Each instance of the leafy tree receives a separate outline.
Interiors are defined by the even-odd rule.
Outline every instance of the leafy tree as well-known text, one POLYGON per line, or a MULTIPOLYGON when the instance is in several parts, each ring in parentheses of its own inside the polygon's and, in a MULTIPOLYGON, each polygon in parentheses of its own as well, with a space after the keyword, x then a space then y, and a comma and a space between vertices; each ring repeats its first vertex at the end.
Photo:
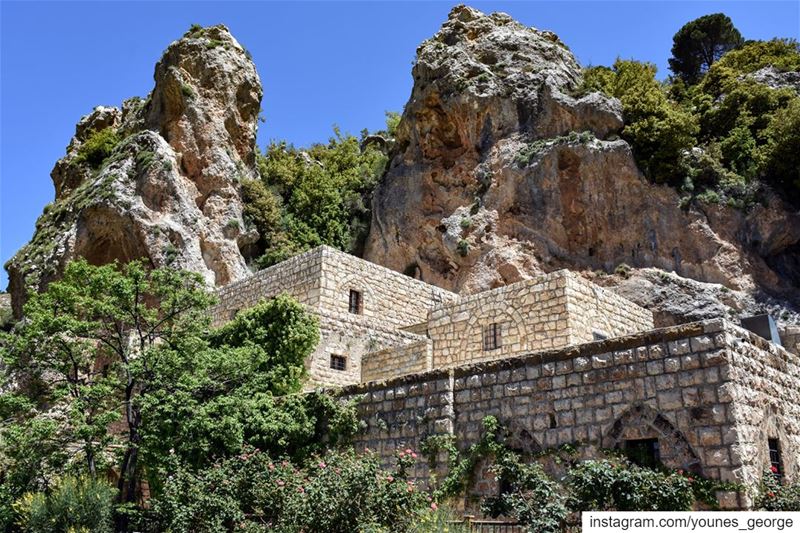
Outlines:
MULTIPOLYGON (((263 254, 257 263, 263 268, 304 250, 323 244, 351 252, 357 252, 361 249, 368 229, 372 192, 384 170, 387 158, 379 148, 368 144, 362 152, 359 139, 334 129, 334 135, 327 144, 316 144, 306 149, 296 148, 283 142, 270 144, 265 153, 257 158, 262 185, 245 184, 245 218, 255 226, 261 235, 260 246, 263 254)), ((387 122, 391 128, 395 117, 387 115, 387 122)))
POLYGON ((626 124, 622 131, 623 138, 631 143, 637 162, 644 173, 654 181, 675 184, 681 183, 685 172, 682 162, 682 154, 694 146, 698 127, 694 116, 680 106, 668 100, 666 92, 659 82, 655 79, 656 69, 653 64, 618 59, 611 69, 604 67, 594 67, 586 71, 582 92, 598 90, 620 99, 626 124))
POLYGON ((696 83, 709 68, 727 52, 741 45, 743 41, 741 34, 734 26, 730 18, 721 13, 702 16, 684 25, 673 37, 672 56, 669 60, 670 69, 687 83, 691 84, 696 83))
POLYGON ((786 108, 776 111, 764 134, 767 139, 767 143, 764 152, 764 161, 763 166, 765 177, 767 181, 786 193, 787 197, 796 205, 800 206, 800 98, 794 98, 786 108))
POLYGON ((121 447, 121 461, 116 465, 120 474, 118 488, 120 501, 135 501, 140 471, 138 462, 143 416, 140 399, 153 386, 153 377, 161 372, 160 367, 175 362, 166 356, 181 349, 189 354, 195 340, 206 327, 208 319, 206 309, 213 298, 205 291, 202 279, 196 274, 170 269, 147 269, 143 263, 136 261, 119 268, 116 264, 95 267, 82 259, 67 264, 63 278, 51 284, 43 294, 32 294, 24 309, 25 319, 8 343, 4 358, 19 375, 36 377, 49 388, 43 399, 65 406, 68 438, 80 443, 89 473, 95 477, 99 453, 113 440, 118 440, 121 447), (120 418, 120 407, 126 428, 124 433, 111 435, 108 424, 120 418))

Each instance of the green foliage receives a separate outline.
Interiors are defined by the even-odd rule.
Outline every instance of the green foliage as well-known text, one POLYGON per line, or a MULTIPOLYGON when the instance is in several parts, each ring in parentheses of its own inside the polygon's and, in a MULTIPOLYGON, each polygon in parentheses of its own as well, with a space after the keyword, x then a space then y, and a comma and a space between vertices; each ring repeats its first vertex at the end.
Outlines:
MULTIPOLYGON (((693 202, 725 205, 746 210, 761 200, 763 186, 767 185, 780 192, 791 202, 800 202, 797 155, 800 151, 800 140, 796 134, 800 113, 797 94, 789 88, 773 89, 746 76, 770 64, 779 70, 800 69, 800 53, 795 40, 775 39, 770 41, 749 41, 719 57, 724 49, 716 47, 717 55, 700 82, 690 86, 679 76, 665 86, 655 80, 655 66, 633 61, 617 60, 613 67, 592 67, 584 70, 584 82, 578 94, 598 90, 621 99, 626 124, 621 134, 631 145, 639 167, 653 181, 670 184, 685 194, 680 206, 688 208, 693 202)), ((526 161, 541 150, 542 146, 534 146, 523 155, 526 161)))
POLYGON ((615 269, 614 273, 625 279, 627 279, 630 275, 632 270, 630 266, 625 263, 620 263, 615 269))
POLYGON ((776 111, 765 131, 764 135, 767 140, 763 153, 764 157, 763 167, 766 181, 781 190, 786 191, 787 196, 794 199, 796 205, 800 203, 800 98, 794 98, 786 108, 776 111))
POLYGON ((181 84, 181 93, 185 98, 190 99, 190 100, 195 98, 196 97, 196 93, 194 89, 189 85, 185 83, 181 84))
POLYGON ((759 490, 754 503, 756 509, 768 511, 800 511, 800 483, 786 484, 781 484, 779 480, 773 472, 768 471, 763 474, 759 490))
POLYGON ((570 470, 567 483, 572 499, 572 506, 577 510, 656 511, 689 511, 694 501, 694 495, 691 485, 692 478, 683 476, 677 473, 665 473, 635 466, 623 459, 614 461, 604 460, 583 462, 570 470))
POLYGON ((390 111, 385 111, 386 132, 390 138, 396 137, 398 128, 402 117, 401 113, 390 111))
POLYGON ((81 164, 85 163, 95 169, 100 167, 105 160, 109 157, 121 140, 116 130, 109 127, 101 130, 92 132, 86 140, 78 147, 77 154, 74 160, 74 164, 81 164))
POLYGON ((468 241, 464 239, 460 239, 457 245, 457 247, 458 253, 463 257, 467 256, 470 250, 470 245, 468 241))
POLYGON ((491 516, 513 516, 522 524, 526 525, 529 531, 548 533, 562 532, 568 514, 567 501, 559 484, 547 476, 539 462, 524 463, 519 455, 504 448, 495 449, 495 462, 492 469, 503 489, 497 498, 490 498, 482 504, 482 511, 491 516))
POLYGON ((151 521, 160 530, 201 532, 266 529, 280 532, 323 531, 335 533, 347 533, 357 531, 406 531, 427 502, 425 496, 408 477, 408 469, 413 463, 412 455, 400 452, 396 469, 389 471, 380 469, 378 457, 370 454, 359 456, 352 451, 332 452, 310 458, 301 468, 285 460, 275 461, 267 454, 255 449, 248 449, 238 456, 217 463, 205 470, 194 472, 179 468, 172 474, 162 494, 152 501, 151 521))
POLYGON ((696 83, 709 68, 727 52, 742 44, 743 40, 741 34, 734 26, 730 18, 722 13, 717 13, 700 17, 684 25, 673 37, 672 56, 669 60, 670 70, 689 84, 696 83))
MULTIPOLYGON (((120 497, 134 499, 139 473, 137 461, 142 420, 141 399, 154 384, 154 377, 163 373, 162 366, 176 363, 174 353, 192 354, 208 322, 206 308, 212 302, 199 275, 170 269, 148 269, 140 262, 134 261, 120 268, 116 265, 92 266, 83 259, 68 264, 61 280, 51 283, 45 292, 31 295, 24 309, 25 320, 3 342, 3 360, 18 381, 39 383, 39 388, 28 392, 36 403, 63 405, 64 417, 53 432, 48 413, 34 411, 20 416, 3 434, 3 438, 13 437, 15 427, 34 424, 47 434, 42 442, 72 443, 74 461, 81 461, 90 476, 95 476, 101 467, 116 466, 120 474, 120 497), (108 426, 123 414, 127 431, 111 433, 108 426), (119 445, 119 455, 110 454, 112 444, 119 445)), ((4 478, 13 478, 29 463, 12 461, 4 478)), ((53 458, 41 457, 39 463, 53 463, 53 458)), ((25 480, 34 477, 23 470, 21 475, 25 480)), ((21 450, 28 447, 22 439, 18 439, 21 450)))
POLYGON ((74 532, 99 533, 112 532, 113 502, 116 492, 108 483, 86 477, 77 477, 66 476, 59 481, 50 492, 27 493, 14 503, 14 510, 17 516, 17 523, 22 530, 31 533, 70 533, 74 532))
POLYGON ((284 143, 271 144, 264 155, 257 156, 262 185, 247 184, 245 216, 261 233, 260 245, 266 257, 257 262, 263 267, 298 252, 323 244, 351 252, 357 252, 361 249, 368 229, 372 191, 383 171, 388 158, 372 144, 362 152, 358 138, 340 133, 337 128, 327 144, 316 144, 304 150, 295 148, 284 143))

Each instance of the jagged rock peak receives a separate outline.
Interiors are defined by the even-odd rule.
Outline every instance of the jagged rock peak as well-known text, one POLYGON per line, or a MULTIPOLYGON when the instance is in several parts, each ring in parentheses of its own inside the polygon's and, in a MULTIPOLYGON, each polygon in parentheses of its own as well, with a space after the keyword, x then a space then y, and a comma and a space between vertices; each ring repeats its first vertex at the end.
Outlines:
MULTIPOLYGON (((638 169, 630 145, 617 136, 624 124, 619 101, 595 92, 578 99, 571 96, 582 80, 580 68, 571 52, 554 34, 526 27, 504 14, 486 15, 469 7, 457 6, 439 31, 419 47, 412 92, 401 118, 389 168, 373 195, 372 222, 364 257, 395 270, 414 273, 425 280, 451 290, 477 292, 562 268, 610 273, 623 266, 627 270, 650 267, 743 293, 736 310, 756 310, 757 305, 776 307, 762 293, 777 295, 785 301, 800 301, 794 278, 800 219, 774 198, 746 213, 724 206, 681 208, 674 188, 649 182, 638 169)), ((677 309, 647 293, 639 300, 655 310, 663 323, 680 320, 677 309)), ((669 289, 676 294, 698 294, 700 284, 671 283, 669 289)), ((649 279, 639 285, 662 290, 649 279)))
POLYGON ((64 157, 57 162, 51 174, 56 192, 55 200, 40 217, 32 240, 6 264, 15 313, 20 316, 27 289, 42 289, 51 281, 58 278, 69 260, 82 256, 94 264, 142 259, 155 266, 172 265, 201 273, 210 286, 224 284, 247 275, 248 269, 240 249, 258 238, 254 231, 245 231, 239 187, 240 179, 255 175, 255 142, 262 90, 259 77, 249 55, 223 25, 204 28, 194 25, 182 38, 170 44, 155 69, 155 87, 147 99, 134 98, 124 101, 121 108, 99 106, 80 120, 64 157))

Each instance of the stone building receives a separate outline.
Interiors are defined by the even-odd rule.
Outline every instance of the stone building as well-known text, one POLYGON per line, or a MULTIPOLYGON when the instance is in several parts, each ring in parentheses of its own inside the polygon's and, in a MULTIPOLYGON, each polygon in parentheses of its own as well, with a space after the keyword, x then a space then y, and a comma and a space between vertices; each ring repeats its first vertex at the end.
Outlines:
MULTIPOLYGON (((649 460, 753 488, 764 471, 774 467, 785 479, 800 479, 800 364, 795 337, 783 339, 792 352, 722 318, 654 330, 652 313, 565 270, 476 294, 461 296, 327 247, 320 247, 220 289, 213 320, 219 325, 240 310, 281 292, 292 294, 320 318, 322 342, 307 363, 311 385, 341 386, 344 397, 359 397, 359 412, 367 427, 356 444, 377 451, 388 464, 397 448, 417 447, 431 435, 453 435, 462 449, 479 439, 482 418, 494 414, 509 431, 505 438, 522 452, 531 454, 566 444, 578 445, 586 458, 603 448, 630 449, 649 460)), ((743 508, 751 504, 747 491, 717 494, 724 508, 743 508)), ((473 495, 495 494, 499 489, 487 475, 473 495)), ((428 466, 420 462, 415 475, 427 480, 428 466)))

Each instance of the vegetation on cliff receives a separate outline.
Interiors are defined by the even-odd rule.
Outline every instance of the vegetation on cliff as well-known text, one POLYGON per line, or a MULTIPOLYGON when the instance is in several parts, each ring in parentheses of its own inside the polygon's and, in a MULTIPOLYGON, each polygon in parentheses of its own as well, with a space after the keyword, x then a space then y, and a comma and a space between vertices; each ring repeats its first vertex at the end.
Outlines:
MULTIPOLYGON (((766 186, 784 195, 787 200, 800 206, 800 174, 797 155, 800 151, 796 126, 800 121, 800 98, 798 88, 765 79, 758 74, 767 68, 780 80, 780 73, 800 70, 800 49, 796 40, 776 39, 769 41, 749 41, 723 48, 704 69, 685 76, 682 66, 676 69, 677 76, 663 83, 657 81, 655 65, 631 60, 617 60, 612 67, 590 67, 585 70, 581 93, 598 90, 621 99, 625 120, 622 136, 632 145, 639 167, 650 179, 676 187, 685 195, 686 201, 696 199, 711 203, 725 203, 736 208, 746 208, 758 201, 766 186)), ((676 43, 686 31, 697 20, 688 24, 676 36, 676 43)))
MULTIPOLYGON (((292 255, 323 244, 359 255, 369 229, 372 192, 384 171, 388 158, 376 144, 364 144, 367 133, 363 132, 360 139, 335 129, 327 144, 320 143, 301 150, 282 141, 270 144, 264 153, 256 154, 259 179, 243 181, 244 218, 259 231, 259 250, 256 264, 261 268, 274 264, 292 255)), ((397 116, 387 112, 387 128, 396 127, 397 116)))

